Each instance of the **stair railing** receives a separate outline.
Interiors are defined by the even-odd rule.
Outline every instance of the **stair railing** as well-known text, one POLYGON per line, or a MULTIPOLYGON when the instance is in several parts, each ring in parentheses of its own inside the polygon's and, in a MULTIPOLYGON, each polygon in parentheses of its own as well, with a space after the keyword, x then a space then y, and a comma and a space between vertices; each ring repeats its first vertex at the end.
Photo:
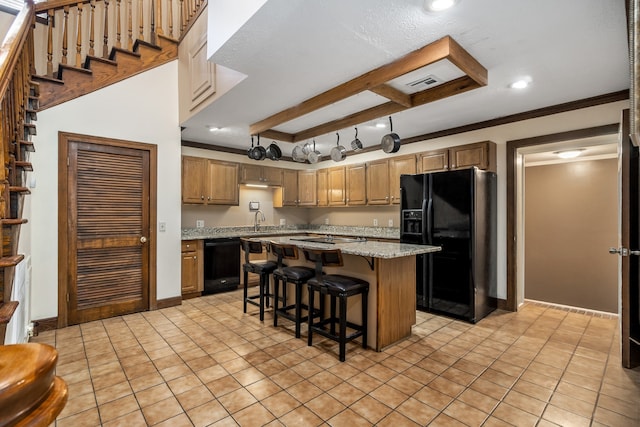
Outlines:
POLYGON ((51 0, 36 2, 35 9, 38 22, 46 22, 46 25, 37 25, 35 30, 36 48, 35 64, 38 74, 56 78, 55 64, 62 64, 82 68, 86 56, 99 57, 109 60, 112 47, 133 51, 136 39, 156 46, 159 36, 179 41, 195 19, 207 4, 207 0, 51 0), (96 37, 102 40, 101 49, 96 48, 96 37))
POLYGON ((28 153, 34 150, 31 137, 35 132, 35 122, 38 97, 38 85, 32 82, 31 77, 34 72, 34 50, 33 29, 35 18, 33 3, 28 0, 13 22, 0 48, 0 221, 2 237, 2 243, 0 247, 0 344, 4 343, 6 326, 18 305, 18 301, 11 301, 15 267, 25 256, 17 254, 20 225, 26 222, 22 217, 23 196, 30 192, 24 185, 24 170, 31 170, 31 165, 28 161, 28 153))

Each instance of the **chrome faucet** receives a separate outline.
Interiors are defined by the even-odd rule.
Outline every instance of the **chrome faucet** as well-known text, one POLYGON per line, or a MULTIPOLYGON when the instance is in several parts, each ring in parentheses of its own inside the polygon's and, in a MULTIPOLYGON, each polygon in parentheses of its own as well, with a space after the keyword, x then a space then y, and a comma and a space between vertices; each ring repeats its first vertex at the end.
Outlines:
POLYGON ((260 221, 264 222, 265 221, 265 217, 263 213, 259 210, 257 211, 256 212, 254 218, 254 231, 256 232, 259 230, 260 226, 260 221), (260 215, 260 220, 258 217, 259 213, 260 215))

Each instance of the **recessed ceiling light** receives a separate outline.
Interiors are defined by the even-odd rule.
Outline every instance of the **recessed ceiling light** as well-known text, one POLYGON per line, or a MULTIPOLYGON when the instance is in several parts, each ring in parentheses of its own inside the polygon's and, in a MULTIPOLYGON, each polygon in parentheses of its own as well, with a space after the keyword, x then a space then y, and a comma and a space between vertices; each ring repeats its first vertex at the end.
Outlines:
POLYGON ((456 4, 459 0, 425 0, 424 7, 427 11, 434 12, 439 12, 450 8, 456 4))
POLYGON ((220 130, 221 128, 214 126, 208 126, 210 132, 214 132, 220 130))
POLYGON ((520 80, 513 82, 510 86, 511 88, 516 89, 523 89, 529 86, 529 81, 522 79, 524 80, 520 80))
POLYGON ((574 150, 559 151, 552 153, 554 154, 561 158, 566 159, 579 157, 584 149, 576 149, 574 150))

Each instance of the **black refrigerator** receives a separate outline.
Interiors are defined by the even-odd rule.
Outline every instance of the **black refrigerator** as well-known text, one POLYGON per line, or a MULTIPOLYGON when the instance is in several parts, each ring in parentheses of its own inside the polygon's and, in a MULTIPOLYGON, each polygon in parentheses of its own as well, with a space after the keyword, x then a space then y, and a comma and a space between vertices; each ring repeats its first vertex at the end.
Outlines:
POLYGON ((468 169, 401 176, 401 209, 400 228, 401 242, 441 246, 442 251, 418 256, 416 266, 417 309, 450 316, 476 323, 496 308, 497 300, 496 236, 497 180, 495 173, 474 168, 468 169))

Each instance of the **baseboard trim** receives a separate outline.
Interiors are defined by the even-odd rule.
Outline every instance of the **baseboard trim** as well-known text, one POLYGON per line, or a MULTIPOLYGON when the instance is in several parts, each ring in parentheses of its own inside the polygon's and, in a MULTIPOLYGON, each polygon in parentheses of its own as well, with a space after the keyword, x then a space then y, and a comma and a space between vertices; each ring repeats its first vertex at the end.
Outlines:
POLYGON ((497 299, 497 308, 501 310, 509 311, 513 311, 508 307, 507 303, 507 300, 505 299, 497 299))
POLYGON ((181 305, 182 301, 182 297, 180 296, 176 296, 178 297, 174 297, 158 300, 157 301, 157 309, 160 309, 172 307, 181 305))
POLYGON ((34 325, 34 336, 37 336, 41 332, 56 330, 58 327, 58 317, 51 317, 53 318, 48 318, 36 320, 33 321, 34 325))

